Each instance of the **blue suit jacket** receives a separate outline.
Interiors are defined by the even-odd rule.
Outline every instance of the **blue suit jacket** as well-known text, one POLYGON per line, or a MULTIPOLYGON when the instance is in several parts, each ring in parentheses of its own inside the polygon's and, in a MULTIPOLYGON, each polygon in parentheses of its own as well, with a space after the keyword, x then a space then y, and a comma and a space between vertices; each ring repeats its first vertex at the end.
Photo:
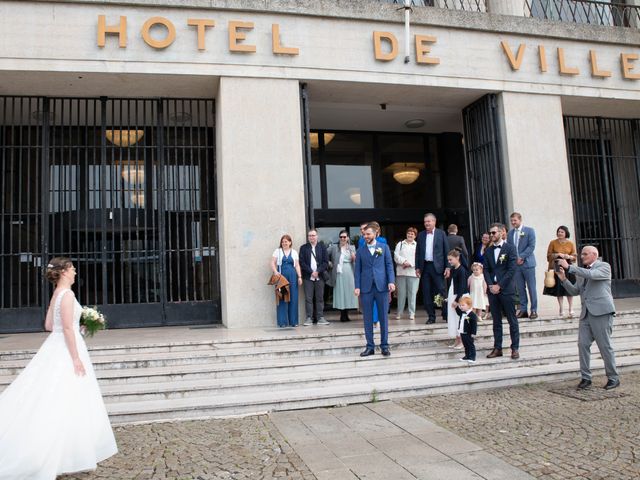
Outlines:
MULTIPOLYGON (((536 235, 534 229, 525 225, 522 227, 522 231, 518 241, 517 254, 518 258, 522 258, 524 261, 522 267, 528 268, 536 266, 536 261, 534 251, 536 244, 536 235)), ((507 236, 507 242, 515 247, 515 242, 514 235, 516 231, 515 229, 511 229, 507 236)))
POLYGON ((485 280, 488 286, 499 284, 502 293, 509 295, 515 294, 515 291, 513 278, 515 273, 517 257, 515 247, 507 242, 504 242, 500 251, 497 264, 496 264, 494 251, 495 247, 492 245, 486 249, 484 257, 484 274, 485 280))
MULTIPOLYGON (((447 236, 444 231, 436 228, 434 232, 433 259, 435 270, 437 274, 444 274, 444 268, 448 266, 447 257, 449 250, 447 236)), ((426 230, 424 230, 419 233, 417 240, 417 244, 415 254, 415 264, 416 268, 424 272, 424 267, 426 247, 426 230)))
POLYGON ((388 283, 395 283, 395 277, 392 257, 388 245, 377 242, 376 248, 382 248, 382 255, 372 255, 366 245, 358 249, 356 253, 355 270, 354 274, 355 284, 355 288, 360 289, 362 293, 369 293, 374 289, 380 292, 388 291, 388 283))

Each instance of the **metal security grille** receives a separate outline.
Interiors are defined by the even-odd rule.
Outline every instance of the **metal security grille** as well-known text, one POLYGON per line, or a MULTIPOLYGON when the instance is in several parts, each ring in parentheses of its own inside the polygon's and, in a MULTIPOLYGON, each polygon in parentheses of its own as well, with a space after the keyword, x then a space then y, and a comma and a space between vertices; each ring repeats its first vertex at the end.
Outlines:
POLYGON ((3 200, 0 210, 1 228, 0 268, 9 273, 10 281, 2 283, 0 291, 0 331, 39 330, 42 325, 43 311, 50 289, 41 276, 42 267, 52 256, 65 255, 73 259, 78 271, 76 293, 81 304, 98 305, 108 317, 110 327, 211 323, 219 320, 219 296, 215 204, 214 105, 212 100, 188 99, 146 99, 1 97, 0 101, 1 117, 0 136, 3 200))
POLYGON ((464 139, 466 158, 466 169, 468 200, 470 215, 471 234, 474 239, 487 230, 488 226, 493 222, 502 221, 507 217, 503 180, 503 169, 501 157, 500 140, 497 122, 496 101, 496 95, 490 93, 463 109, 464 139))
POLYGON ((603 258, 611 264, 617 296, 639 293, 640 269, 640 120, 566 116, 564 120, 576 232, 576 241, 579 247, 586 245, 595 245, 603 258))

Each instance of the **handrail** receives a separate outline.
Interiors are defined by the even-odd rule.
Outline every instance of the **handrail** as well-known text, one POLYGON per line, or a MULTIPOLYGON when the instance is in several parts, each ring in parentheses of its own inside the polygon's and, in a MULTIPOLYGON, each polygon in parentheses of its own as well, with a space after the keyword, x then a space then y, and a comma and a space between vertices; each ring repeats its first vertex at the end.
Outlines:
MULTIPOLYGON (((523 0, 523 16, 547 20, 609 26, 618 26, 636 28, 640 28, 640 5, 631 5, 623 3, 619 0, 606 1, 602 0, 523 0)), ((436 7, 446 9, 479 12, 486 12, 491 10, 487 8, 487 0, 411 0, 411 6, 418 7, 436 7)), ((388 3, 403 5, 405 0, 379 0, 388 3)))
POLYGON ((598 0, 525 0, 524 11, 525 16, 549 20, 608 26, 640 27, 640 6, 624 4, 616 1, 611 2, 598 0))

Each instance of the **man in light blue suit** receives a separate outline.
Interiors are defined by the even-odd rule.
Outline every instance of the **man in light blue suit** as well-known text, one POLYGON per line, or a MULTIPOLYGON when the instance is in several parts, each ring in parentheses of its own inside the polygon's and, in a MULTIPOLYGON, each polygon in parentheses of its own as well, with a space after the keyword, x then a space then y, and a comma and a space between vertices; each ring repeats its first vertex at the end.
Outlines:
POLYGON ((519 299, 520 309, 516 316, 519 318, 529 318, 534 319, 538 318, 537 310, 536 269, 536 262, 534 252, 536 244, 536 237, 534 229, 523 225, 521 213, 515 212, 510 215, 510 222, 513 228, 509 232, 507 236, 507 243, 514 246, 517 252, 517 257, 515 277, 515 283, 519 299), (528 313, 528 296, 530 297, 531 303, 531 314, 528 313))
POLYGON ((388 315, 389 293, 395 290, 395 276, 391 253, 387 245, 376 241, 376 231, 375 226, 369 224, 364 231, 365 245, 359 248, 356 253, 355 270, 355 295, 361 298, 364 321, 365 334, 367 343, 365 350, 359 355, 364 357, 375 354, 375 347, 373 329, 373 309, 375 304, 377 309, 381 336, 380 345, 382 356, 390 356, 388 340, 388 315))

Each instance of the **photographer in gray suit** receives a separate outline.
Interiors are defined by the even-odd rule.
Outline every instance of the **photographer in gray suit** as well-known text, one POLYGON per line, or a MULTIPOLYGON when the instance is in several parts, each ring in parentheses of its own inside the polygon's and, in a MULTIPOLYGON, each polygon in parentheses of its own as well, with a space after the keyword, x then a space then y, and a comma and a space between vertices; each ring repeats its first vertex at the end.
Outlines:
POLYGON ((592 386, 590 364, 591 346, 594 340, 597 344, 605 365, 605 370, 608 380, 604 388, 608 390, 618 387, 620 383, 615 361, 615 356, 611 342, 611 337, 615 308, 611 292, 611 268, 609 264, 598 259, 599 254, 597 249, 592 246, 584 246, 581 251, 581 258, 584 268, 569 264, 563 259, 556 259, 557 275, 566 291, 574 295, 580 294, 582 303, 582 310, 580 315, 578 343, 581 375, 582 379, 577 388, 583 390, 592 386), (566 278, 565 271, 576 275, 576 284, 572 283, 566 278))

